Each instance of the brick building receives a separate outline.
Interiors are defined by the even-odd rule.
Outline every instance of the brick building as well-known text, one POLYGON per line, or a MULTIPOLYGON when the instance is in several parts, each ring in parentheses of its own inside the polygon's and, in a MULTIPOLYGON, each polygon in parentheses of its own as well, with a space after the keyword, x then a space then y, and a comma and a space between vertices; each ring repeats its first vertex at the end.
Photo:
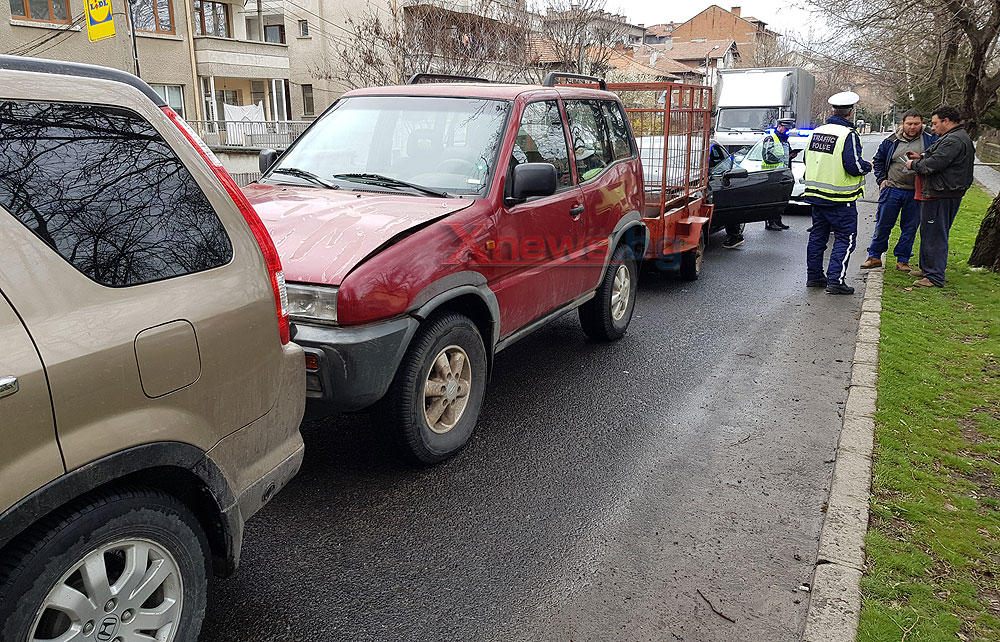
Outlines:
POLYGON ((742 17, 741 8, 737 6, 728 11, 716 5, 712 5, 689 20, 675 27, 670 34, 670 39, 675 43, 702 40, 733 40, 744 57, 752 57, 754 47, 766 42, 772 42, 778 37, 777 33, 766 28, 766 23, 753 17, 742 17))

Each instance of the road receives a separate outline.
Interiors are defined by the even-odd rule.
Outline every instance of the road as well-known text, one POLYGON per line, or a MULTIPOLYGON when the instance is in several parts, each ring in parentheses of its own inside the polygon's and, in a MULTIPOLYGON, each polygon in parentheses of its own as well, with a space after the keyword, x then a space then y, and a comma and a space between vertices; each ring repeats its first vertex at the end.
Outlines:
MULTIPOLYGON (((572 313, 500 353, 476 435, 458 458, 431 469, 410 469, 394 464, 365 415, 338 417, 303 425, 307 455, 300 475, 248 524, 241 568, 234 577, 216 582, 210 594, 202 642, 343 641, 657 640, 789 642, 800 639, 810 594, 795 589, 811 581, 848 382, 864 283, 858 269, 873 226, 874 204, 862 203, 859 249, 851 260, 849 281, 859 287, 856 296, 832 296, 803 286, 808 217, 785 216, 792 230, 769 233, 761 223, 748 225, 745 247, 727 252, 715 235, 700 280, 692 284, 659 274, 643 275, 634 321, 625 339, 607 346, 586 341, 572 313)), ((865 138, 866 157, 871 158, 880 136, 865 138)))

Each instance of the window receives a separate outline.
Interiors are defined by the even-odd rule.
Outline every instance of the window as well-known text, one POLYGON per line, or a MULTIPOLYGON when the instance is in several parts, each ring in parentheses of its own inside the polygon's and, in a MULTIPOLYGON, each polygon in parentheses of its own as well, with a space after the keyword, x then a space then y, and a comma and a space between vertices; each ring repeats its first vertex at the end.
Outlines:
POLYGON ((594 100, 567 100, 565 103, 576 160, 578 177, 580 182, 588 181, 600 174, 606 166, 613 162, 614 158, 600 101, 594 100))
POLYGON ((0 103, 0 206, 80 272, 98 283, 114 287, 134 285, 206 270, 229 263, 232 256, 232 244, 212 206, 189 172, 154 128, 136 113, 118 107, 9 101, 0 103))
MULTIPOLYGON (((408 96, 356 96, 339 100, 333 109, 327 110, 284 154, 276 167, 296 167, 336 181, 336 175, 352 173, 374 173, 445 191, 452 195, 477 197, 489 189, 506 128, 510 102, 486 99, 408 96)), ((303 180, 281 173, 271 175, 268 180, 309 184, 303 180)), ((356 183, 345 180, 340 186, 358 187, 356 183)), ((401 192, 412 193, 404 188, 401 192)))
POLYGON ((172 5, 170 0, 132 0, 136 31, 174 34, 172 5))
POLYGON ((183 93, 183 87, 179 85, 158 85, 154 84, 150 86, 170 107, 182 117, 185 117, 183 93))
POLYGON ((71 23, 68 0, 10 0, 11 13, 13 18, 58 23, 71 23))
POLYGON ((196 36, 212 36, 226 38, 230 37, 228 4, 206 0, 194 0, 194 13, 196 36))
POLYGON ((265 25, 264 29, 265 37, 265 42, 274 43, 285 43, 285 28, 283 24, 278 25, 265 25))
POLYGON ((309 29, 309 25, 308 20, 298 20, 299 32, 299 37, 310 37, 309 29))
POLYGON ((252 80, 251 83, 251 104, 255 105, 266 102, 266 85, 265 81, 252 80))
POLYGON ((303 109, 304 115, 314 115, 314 107, 313 86, 310 84, 303 84, 302 89, 303 109))
POLYGON ((633 150, 632 139, 629 133, 621 107, 618 103, 611 101, 603 101, 602 105, 605 117, 609 127, 613 155, 615 160, 627 159, 633 156, 633 150))
POLYGON ((530 103, 525 107, 517 135, 511 161, 511 167, 521 163, 536 162, 552 163, 558 172, 558 186, 569 186, 572 182, 569 164, 569 155, 563 123, 557 102, 553 100, 530 103))

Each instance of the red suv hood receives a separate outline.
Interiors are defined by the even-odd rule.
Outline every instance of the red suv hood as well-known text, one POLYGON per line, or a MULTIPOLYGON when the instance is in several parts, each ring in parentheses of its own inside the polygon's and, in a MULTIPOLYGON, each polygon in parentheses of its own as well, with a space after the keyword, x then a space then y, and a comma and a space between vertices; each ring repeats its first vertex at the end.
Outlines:
POLYGON ((447 199, 302 187, 251 184, 243 190, 271 235, 281 258, 285 280, 292 281, 338 285, 353 268, 375 250, 401 232, 463 209, 472 204, 471 199, 447 199))

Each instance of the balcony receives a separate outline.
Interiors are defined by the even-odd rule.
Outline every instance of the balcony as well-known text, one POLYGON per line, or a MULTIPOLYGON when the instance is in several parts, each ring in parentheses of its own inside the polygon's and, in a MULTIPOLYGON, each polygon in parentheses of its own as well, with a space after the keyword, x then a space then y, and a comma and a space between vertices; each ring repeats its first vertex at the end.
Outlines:
POLYGON ((270 78, 289 79, 289 69, 288 46, 284 44, 205 36, 195 36, 194 41, 195 56, 198 75, 206 77, 213 76, 222 76, 238 78, 270 78))

